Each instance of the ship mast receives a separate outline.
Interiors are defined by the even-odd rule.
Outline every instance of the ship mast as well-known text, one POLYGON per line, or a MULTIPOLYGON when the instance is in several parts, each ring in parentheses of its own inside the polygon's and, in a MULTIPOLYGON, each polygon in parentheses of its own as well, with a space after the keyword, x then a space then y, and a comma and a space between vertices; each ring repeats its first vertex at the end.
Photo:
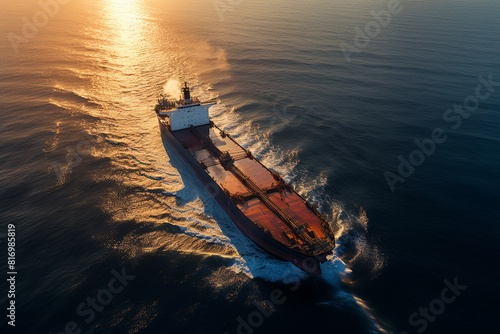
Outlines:
POLYGON ((185 86, 182 88, 185 104, 190 104, 191 102, 190 92, 190 88, 188 87, 187 82, 185 82, 185 86))

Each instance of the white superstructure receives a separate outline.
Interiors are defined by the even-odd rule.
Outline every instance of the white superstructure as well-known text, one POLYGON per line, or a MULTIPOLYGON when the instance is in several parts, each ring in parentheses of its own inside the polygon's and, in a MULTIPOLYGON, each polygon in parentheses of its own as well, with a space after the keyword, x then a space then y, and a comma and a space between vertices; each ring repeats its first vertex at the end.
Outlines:
POLYGON ((160 116, 164 116, 168 122, 172 131, 184 129, 191 127, 209 124, 209 108, 217 103, 215 100, 205 102, 201 102, 194 98, 191 100, 189 87, 188 87, 186 82, 183 91, 184 98, 174 102, 168 101, 164 99, 158 101, 159 103, 156 110, 160 116))

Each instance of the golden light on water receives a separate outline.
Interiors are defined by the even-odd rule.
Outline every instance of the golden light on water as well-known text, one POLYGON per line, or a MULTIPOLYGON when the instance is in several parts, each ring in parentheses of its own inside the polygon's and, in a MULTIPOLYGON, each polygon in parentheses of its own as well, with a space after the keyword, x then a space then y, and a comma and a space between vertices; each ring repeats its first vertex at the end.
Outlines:
POLYGON ((107 27, 109 27, 109 34, 113 37, 112 42, 117 56, 129 58, 131 62, 136 55, 137 57, 138 47, 145 37, 143 34, 142 8, 138 2, 133 0, 129 1, 119 0, 112 0, 104 3, 104 12, 103 14, 107 27))
POLYGON ((117 25, 120 28, 124 31, 129 31, 137 25, 138 21, 138 17, 141 11, 141 8, 136 0, 108 0, 105 4, 108 10, 107 14, 117 25))

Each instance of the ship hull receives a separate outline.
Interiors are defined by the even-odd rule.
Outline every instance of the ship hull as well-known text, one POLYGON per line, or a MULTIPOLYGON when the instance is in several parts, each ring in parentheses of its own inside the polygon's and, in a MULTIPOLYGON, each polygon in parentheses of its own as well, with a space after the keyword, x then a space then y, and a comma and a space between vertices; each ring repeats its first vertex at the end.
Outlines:
POLYGON ((227 196, 223 190, 201 166, 197 160, 192 156, 188 150, 184 148, 169 129, 159 120, 159 124, 162 136, 181 158, 186 165, 190 170, 199 180, 242 233, 262 249, 282 260, 290 262, 306 272, 316 275, 320 275, 321 271, 320 262, 325 262, 327 253, 319 256, 309 256, 293 250, 287 247, 267 234, 245 215, 231 199, 227 196))

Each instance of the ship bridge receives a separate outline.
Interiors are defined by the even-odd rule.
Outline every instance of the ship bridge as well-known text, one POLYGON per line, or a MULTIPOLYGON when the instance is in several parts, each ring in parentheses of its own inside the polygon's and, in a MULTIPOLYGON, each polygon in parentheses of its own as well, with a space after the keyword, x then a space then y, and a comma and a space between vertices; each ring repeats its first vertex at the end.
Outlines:
POLYGON ((170 129, 174 131, 185 129, 196 126, 206 125, 210 123, 209 114, 209 108, 217 103, 215 99, 203 102, 201 102, 196 98, 191 98, 190 89, 185 82, 183 89, 183 98, 176 101, 170 101, 163 98, 158 100, 158 104, 155 109, 158 115, 166 121, 170 129))

